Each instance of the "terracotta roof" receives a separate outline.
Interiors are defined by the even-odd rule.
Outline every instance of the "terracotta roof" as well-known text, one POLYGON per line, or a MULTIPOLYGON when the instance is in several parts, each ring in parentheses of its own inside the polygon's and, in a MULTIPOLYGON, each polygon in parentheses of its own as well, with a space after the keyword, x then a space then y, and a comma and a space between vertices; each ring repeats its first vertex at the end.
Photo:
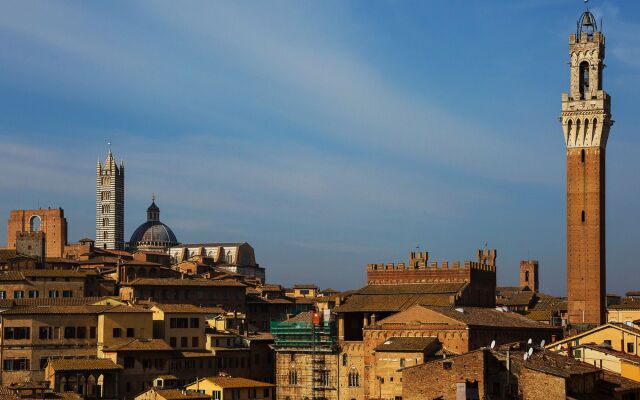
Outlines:
POLYGON ((496 299, 496 305, 513 306, 527 306, 531 305, 534 298, 534 293, 530 291, 522 291, 520 292, 510 293, 496 299))
POLYGON ((640 364, 640 356, 635 355, 626 353, 612 349, 612 348, 590 343, 586 343, 573 347, 576 348, 582 348, 582 347, 591 349, 595 351, 601 352, 605 354, 611 355, 629 362, 635 364, 640 364))
POLYGON ((459 293, 468 283, 420 283, 418 284, 376 284, 368 285, 358 290, 354 295, 361 294, 377 295, 386 294, 430 294, 453 293, 459 293))
POLYGON ((109 370, 116 370, 123 369, 123 367, 113 362, 111 359, 104 358, 102 359, 57 359, 49 360, 49 366, 56 371, 72 371, 109 370))
POLYGON ((640 299, 628 298, 623 298, 620 304, 617 304, 608 306, 608 309, 640 309, 640 299))
POLYGON ((116 306, 111 306, 103 312, 106 313, 149 313, 153 312, 148 309, 141 307, 129 305, 114 305, 116 306))
POLYGON ((32 269, 30 270, 23 270, 19 271, 27 278, 32 277, 60 277, 79 278, 83 278, 89 275, 97 275, 97 271, 93 270, 83 270, 79 271, 63 269, 32 269))
POLYGON ((296 284, 292 287, 295 289, 317 289, 317 286, 313 284, 296 284))
POLYGON ((428 349, 434 347, 440 343, 436 337, 391 337, 374 349, 378 352, 424 352, 428 349))
POLYGON ((156 396, 162 399, 171 400, 194 399, 210 399, 212 396, 208 395, 194 391, 184 391, 177 389, 162 389, 152 388, 147 391, 142 393, 153 392, 157 395, 156 396))
POLYGON ((542 324, 527 318, 517 313, 511 312, 502 312, 492 308, 474 307, 461 307, 457 308, 451 307, 432 307, 430 309, 471 326, 480 326, 497 327, 520 328, 557 329, 548 325, 542 324))
POLYGON ((572 375, 590 373, 595 373, 601 370, 590 364, 553 352, 546 352, 536 351, 525 361, 523 360, 521 354, 517 352, 517 356, 512 361, 526 368, 556 376, 568 378, 572 375))
POLYGON ((133 266, 154 267, 158 268, 162 266, 162 264, 158 263, 140 260, 129 260, 123 262, 122 265, 133 266))
POLYGON ((202 314, 221 314, 225 313, 225 309, 218 307, 201 307, 191 304, 160 304, 158 303, 153 306, 166 313, 179 313, 202 314))
POLYGON ((396 312, 405 310, 415 305, 437 305, 444 306, 452 304, 452 297, 455 293, 443 293, 441 294, 397 294, 375 295, 365 295, 355 294, 351 296, 347 302, 335 308, 334 312, 396 312))
POLYGON ((302 312, 294 316, 287 319, 286 322, 302 322, 311 323, 313 319, 313 312, 311 311, 305 311, 307 312, 302 312))
POLYGON ((29 305, 33 306, 56 305, 89 305, 111 298, 107 296, 102 296, 100 297, 76 297, 66 298, 62 297, 54 298, 31 298, 13 299, 14 305, 29 305))
POLYGON ((168 343, 161 339, 121 339, 112 345, 105 347, 103 351, 107 352, 122 351, 172 351, 174 350, 168 343))
POLYGON ((553 311, 551 310, 533 310, 524 315, 526 316, 525 317, 535 321, 549 321, 551 320, 553 311))
POLYGON ((15 271, 11 270, 13 271, 7 271, 0 273, 0 281, 22 281, 26 279, 23 274, 19 271, 15 271))
POLYGON ((99 314, 112 306, 96 305, 36 305, 32 306, 15 306, 12 308, 1 312, 0 315, 17 315, 40 314, 99 314))
POLYGON ((193 286, 197 287, 208 286, 216 286, 220 287, 229 286, 233 286, 244 287, 244 284, 234 280, 218 280, 196 279, 159 278, 138 278, 133 281, 122 283, 121 286, 193 286))
POLYGON ((640 383, 636 381, 629 379, 623 377, 619 374, 604 370, 604 380, 617 386, 614 391, 618 391, 639 390, 640 388, 640 383))
POLYGON ((267 298, 253 295, 249 295, 248 297, 247 295, 247 303, 258 304, 283 304, 287 305, 289 304, 293 304, 293 301, 286 298, 267 298))
POLYGON ((238 377, 220 376, 216 376, 212 377, 203 378, 202 380, 206 380, 215 384, 223 388, 266 388, 273 387, 276 385, 269 383, 263 382, 245 378, 238 377))

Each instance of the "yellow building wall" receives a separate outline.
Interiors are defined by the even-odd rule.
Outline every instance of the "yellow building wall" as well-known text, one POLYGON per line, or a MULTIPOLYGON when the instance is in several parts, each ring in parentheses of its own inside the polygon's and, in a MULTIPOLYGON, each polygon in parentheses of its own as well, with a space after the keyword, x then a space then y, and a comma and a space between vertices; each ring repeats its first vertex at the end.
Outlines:
POLYGON ((607 322, 631 323, 633 321, 640 319, 640 310, 621 310, 609 309, 607 313, 607 322))
MULTIPOLYGON (((189 390, 199 391, 205 394, 213 397, 213 391, 219 391, 221 396, 219 400, 234 400, 232 393, 234 389, 225 389, 208 380, 202 380, 202 381, 193 383, 185 387, 189 390)), ((253 388, 243 388, 235 389, 240 391, 240 397, 234 399, 242 400, 271 400, 274 389, 273 387, 269 388, 255 388, 256 394, 255 396, 250 396, 250 390, 253 388), (269 396, 264 397, 264 389, 269 389, 269 396)))
POLYGON ((584 362, 605 370, 617 373, 621 373, 621 366, 620 359, 614 355, 604 353, 599 351, 586 348, 581 348, 581 355, 579 359, 584 362))
POLYGON ((630 363, 624 360, 621 360, 621 373, 622 377, 636 381, 640 382, 640 365, 630 363))
POLYGON ((128 312, 126 313, 107 313, 99 315, 98 320, 98 346, 109 346, 119 340, 127 339, 127 328, 134 328, 134 338, 153 339, 153 321, 151 312, 144 312, 138 313, 128 312), (113 328, 121 328, 121 335, 118 339, 113 337, 113 328))
MULTIPOLYGON (((640 342, 640 335, 630 333, 611 327, 606 327, 602 329, 581 337, 577 339, 579 343, 574 343, 574 339, 570 339, 559 344, 565 351, 569 345, 574 346, 581 344, 585 344, 592 343, 600 345, 609 340, 612 349, 630 354, 639 355, 638 349, 638 345, 640 342), (633 351, 627 351, 627 343, 633 343, 633 351)), ((552 345, 551 348, 555 350, 558 345, 552 345)))

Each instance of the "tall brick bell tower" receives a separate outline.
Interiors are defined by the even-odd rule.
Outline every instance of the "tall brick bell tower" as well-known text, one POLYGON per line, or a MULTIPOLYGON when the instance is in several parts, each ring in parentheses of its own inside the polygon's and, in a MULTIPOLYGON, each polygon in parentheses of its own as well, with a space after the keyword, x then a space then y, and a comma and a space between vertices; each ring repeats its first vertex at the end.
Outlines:
POLYGON ((587 10, 578 19, 576 33, 572 33, 569 38, 570 72, 570 93, 563 93, 561 119, 567 150, 567 269, 568 315, 569 323, 599 325, 606 322, 605 183, 605 151, 610 128, 613 123, 610 112, 610 97, 603 89, 603 75, 605 51, 605 39, 592 13, 587 10))

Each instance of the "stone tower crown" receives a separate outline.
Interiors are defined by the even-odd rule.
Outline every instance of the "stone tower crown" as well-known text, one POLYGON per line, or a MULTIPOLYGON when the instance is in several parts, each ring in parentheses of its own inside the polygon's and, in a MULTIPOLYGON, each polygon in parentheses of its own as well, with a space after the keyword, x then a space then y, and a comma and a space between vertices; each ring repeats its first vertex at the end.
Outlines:
POLYGON ((603 75, 605 51, 605 37, 599 30, 594 16, 587 10, 578 19, 576 33, 572 33, 569 38, 570 74, 570 91, 562 94, 562 114, 560 118, 562 122, 565 142, 568 148, 600 147, 605 148, 612 123, 610 112, 610 97, 603 89, 603 75))

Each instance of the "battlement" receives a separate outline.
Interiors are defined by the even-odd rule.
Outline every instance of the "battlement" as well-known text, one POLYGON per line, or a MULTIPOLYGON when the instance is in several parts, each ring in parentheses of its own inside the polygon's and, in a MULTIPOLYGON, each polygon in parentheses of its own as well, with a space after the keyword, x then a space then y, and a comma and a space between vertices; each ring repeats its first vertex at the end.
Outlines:
POLYGON ((450 261, 443 261, 439 263, 435 261, 428 262, 428 252, 409 252, 409 264, 401 263, 373 263, 367 264, 367 272, 382 271, 396 271, 396 272, 421 270, 426 271, 469 270, 470 269, 495 272, 496 264, 495 264, 497 253, 495 249, 479 249, 477 253, 477 261, 473 261, 467 260, 462 263, 459 261, 448 262, 450 261))

